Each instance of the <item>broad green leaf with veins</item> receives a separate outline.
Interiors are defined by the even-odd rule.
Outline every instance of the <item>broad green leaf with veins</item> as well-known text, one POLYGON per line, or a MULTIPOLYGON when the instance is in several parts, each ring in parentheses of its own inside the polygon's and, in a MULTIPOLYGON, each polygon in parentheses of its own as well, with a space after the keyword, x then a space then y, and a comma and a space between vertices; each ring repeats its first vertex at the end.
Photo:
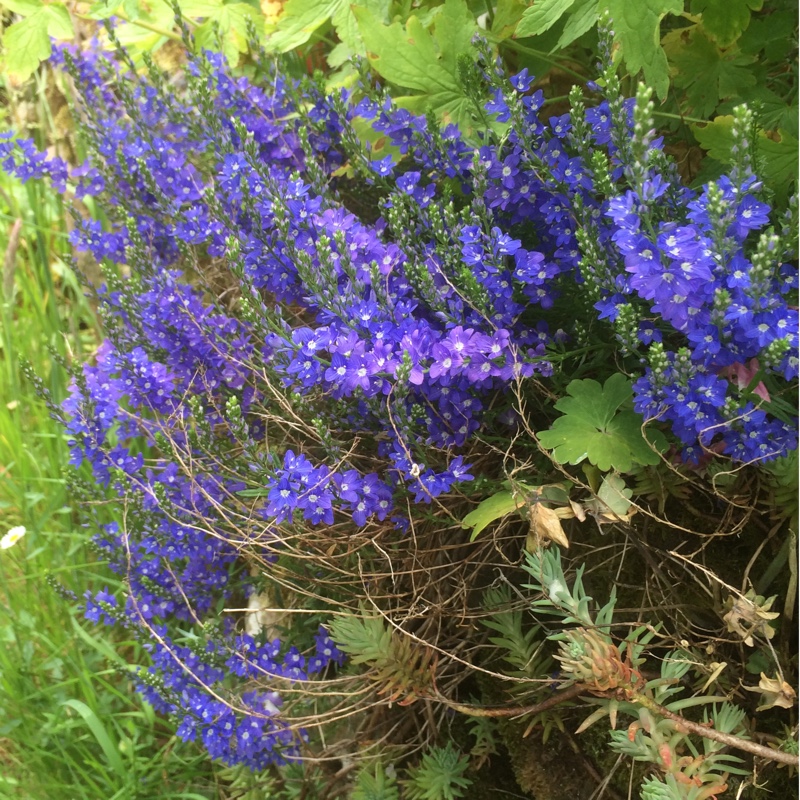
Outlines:
POLYGON ((0 6, 6 8, 15 13, 25 17, 29 16, 41 8, 43 4, 38 0, 2 0, 0 6))
POLYGON ((74 32, 69 14, 65 6, 60 3, 41 5, 28 2, 12 2, 2 4, 27 17, 9 26, 3 36, 3 47, 5 54, 5 69, 8 74, 20 80, 26 80, 38 67, 40 62, 48 58, 51 52, 51 38, 62 40, 73 38, 74 32))
POLYGON ((591 379, 572 381, 567 388, 568 396, 556 402, 555 407, 565 415, 555 421, 550 429, 537 434, 542 446, 553 451, 553 457, 560 463, 577 464, 587 459, 602 471, 616 470, 625 473, 640 465, 655 465, 661 461, 657 451, 667 446, 662 436, 655 449, 642 435, 642 416, 631 410, 619 410, 631 401, 632 391, 630 381, 618 373, 609 378, 603 386, 591 379))
MULTIPOLYGON (((786 130, 780 129, 768 136, 762 131, 757 135, 756 144, 759 161, 759 175, 764 178, 765 185, 773 191, 780 202, 784 202, 793 186, 797 186, 798 164, 798 139, 786 130)), ((726 165, 732 162, 731 152, 733 141, 731 130, 734 117, 727 115, 717 117, 711 122, 703 126, 693 125, 692 131, 703 149, 707 150, 710 157, 726 165)))
POLYGON ((248 22, 252 23, 256 30, 263 30, 264 22, 263 17, 258 10, 244 3, 224 4, 220 2, 213 14, 208 14, 206 19, 195 31, 195 39, 198 47, 212 48, 214 46, 218 29, 222 44, 222 51, 229 63, 234 67, 238 62, 239 54, 248 51, 248 22))
POLYGON ((537 35, 549 29, 573 6, 574 0, 538 0, 533 5, 527 8, 516 30, 516 34, 518 38, 537 35))
POLYGON ((695 0, 692 6, 693 13, 702 13, 702 22, 704 30, 722 47, 727 47, 737 40, 748 27, 752 11, 760 10, 763 5, 763 0, 695 0))
POLYGON ((439 117, 457 123, 464 131, 471 126, 472 103, 464 94, 457 76, 457 60, 460 53, 473 54, 472 37, 477 28, 473 16, 463 0, 447 0, 441 10, 433 19, 433 29, 429 32, 418 17, 410 16, 404 28, 398 21, 387 26, 371 11, 357 7, 353 8, 370 63, 383 78, 398 86, 413 90, 419 94, 395 98, 398 105, 419 113, 431 111, 439 117))
POLYGON ((501 41, 515 34, 515 30, 516 26, 526 9, 526 3, 522 0, 499 0, 494 13, 494 18, 492 22, 491 32, 497 41, 501 41))
POLYGON ((340 41, 327 57, 328 63, 333 67, 340 66, 357 54, 361 54, 364 49, 355 14, 356 6, 365 8, 375 14, 381 22, 388 22, 388 4, 380 0, 360 0, 356 3, 352 3, 348 0, 288 0, 279 18, 276 31, 267 38, 266 45, 269 49, 281 52, 288 52, 308 42, 318 29, 330 20, 340 41))
POLYGON ((557 44, 557 48, 564 48, 588 31, 596 24, 599 14, 598 4, 597 0, 574 0, 570 13, 562 34, 557 44))
POLYGON ((317 29, 321 27, 325 22, 345 8, 349 8, 348 0, 289 0, 284 7, 276 32, 268 37, 266 44, 268 49, 281 52, 288 52, 307 42, 317 29))
POLYGON ((625 63, 631 74, 635 76, 641 70, 644 74, 645 82, 653 87, 659 98, 665 99, 669 86, 669 72, 667 59, 660 43, 660 26, 662 18, 668 14, 682 15, 684 8, 684 0, 614 0, 601 0, 601 6, 608 10, 612 18, 615 37, 620 43, 625 63))
POLYGON ((664 47, 672 66, 676 71, 673 80, 676 87, 685 89, 690 112, 702 118, 710 117, 722 99, 738 96, 742 90, 755 85, 757 79, 752 73, 753 56, 743 55, 736 46, 722 50, 706 36, 701 26, 694 27, 673 32, 664 38, 664 47))

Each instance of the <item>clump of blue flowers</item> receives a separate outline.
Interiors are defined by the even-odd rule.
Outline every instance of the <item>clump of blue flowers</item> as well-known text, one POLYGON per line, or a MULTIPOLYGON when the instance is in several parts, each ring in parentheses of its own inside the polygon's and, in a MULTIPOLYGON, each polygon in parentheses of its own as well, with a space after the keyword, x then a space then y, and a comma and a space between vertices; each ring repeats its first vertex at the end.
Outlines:
POLYGON ((255 79, 233 77, 220 57, 208 53, 189 62, 183 87, 170 87, 154 69, 144 79, 98 56, 61 49, 53 60, 71 73, 83 93, 80 128, 92 157, 75 170, 17 139, 0 142, 4 168, 25 179, 45 177, 69 197, 77 214, 73 245, 102 263, 107 284, 97 290, 108 338, 91 364, 78 371, 62 415, 72 440, 73 465, 90 464, 96 481, 124 500, 121 520, 103 526, 96 544, 128 586, 122 600, 104 591, 86 598, 88 618, 128 626, 147 642, 153 664, 139 674, 140 689, 156 708, 177 717, 181 738, 201 741, 214 758, 255 768, 297 757, 308 734, 281 705, 318 676, 332 677, 344 658, 319 622, 292 624, 282 640, 266 629, 250 635, 221 607, 244 607, 266 576, 284 585, 289 564, 303 563, 309 584, 349 575, 313 596, 321 615, 352 602, 363 584, 347 537, 407 548, 429 520, 453 520, 451 500, 470 490, 478 461, 509 449, 515 395, 559 378, 573 351, 600 348, 607 374, 618 368, 634 378, 634 408, 673 438, 670 459, 692 466, 716 456, 748 463, 772 460, 796 448, 795 416, 785 397, 797 376, 796 274, 791 219, 774 222, 748 153, 753 121, 746 109, 736 110, 737 163, 732 173, 693 191, 683 185, 655 135, 649 91, 623 101, 612 69, 604 70, 602 84, 571 93, 571 113, 549 118, 527 71, 507 79, 485 54, 478 64, 492 126, 467 132, 411 114, 366 82, 357 90, 328 93, 315 81, 295 82, 260 64, 255 79), (330 545, 345 552, 332 568, 330 545), (179 639, 188 626, 203 634, 179 639), (104 223, 85 210, 102 208, 104 223))

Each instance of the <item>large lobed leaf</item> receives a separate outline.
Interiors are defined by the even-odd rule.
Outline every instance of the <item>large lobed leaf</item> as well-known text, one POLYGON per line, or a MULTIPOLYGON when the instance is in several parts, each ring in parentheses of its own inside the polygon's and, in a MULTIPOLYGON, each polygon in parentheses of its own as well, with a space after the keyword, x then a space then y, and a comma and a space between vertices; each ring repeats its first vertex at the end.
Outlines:
POLYGON ((626 472, 638 465, 656 465, 660 460, 658 453, 642 434, 642 417, 632 410, 620 410, 632 397, 631 383, 622 375, 618 373, 609 378, 603 386, 591 379, 572 381, 567 388, 568 396, 559 400, 554 406, 565 415, 555 421, 549 430, 541 431, 537 435, 542 446, 553 451, 553 457, 560 463, 576 464, 587 460, 603 471, 614 470, 626 472))
POLYGON ((396 86, 412 90, 417 94, 396 98, 398 105, 419 113, 431 111, 439 117, 457 123, 464 131, 472 126, 472 103, 465 95, 458 78, 458 55, 465 53, 473 56, 472 38, 477 29, 473 15, 463 0, 447 0, 433 19, 432 29, 428 30, 417 16, 410 16, 404 26, 398 22, 385 26, 377 14, 365 8, 353 8, 370 63, 383 78, 396 86))

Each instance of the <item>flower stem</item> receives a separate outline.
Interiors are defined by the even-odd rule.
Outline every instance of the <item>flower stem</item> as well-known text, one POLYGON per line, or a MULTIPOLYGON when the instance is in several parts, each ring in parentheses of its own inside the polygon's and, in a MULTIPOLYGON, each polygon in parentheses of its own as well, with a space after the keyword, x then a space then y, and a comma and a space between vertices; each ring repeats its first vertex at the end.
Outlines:
POLYGON ((640 704, 650 711, 673 721, 679 724, 691 733, 719 742, 733 748, 745 751, 757 756, 789 765, 797 766, 800 761, 798 755, 776 750, 706 726, 686 719, 654 701, 653 699, 643 694, 636 693, 631 696, 631 701, 640 704))
POLYGON ((575 698, 587 692, 586 686, 582 684, 575 684, 557 692, 547 699, 534 705, 509 707, 491 708, 467 705, 453 702, 441 696, 436 699, 454 710, 467 715, 477 717, 513 717, 523 715, 540 713, 567 701, 575 698))

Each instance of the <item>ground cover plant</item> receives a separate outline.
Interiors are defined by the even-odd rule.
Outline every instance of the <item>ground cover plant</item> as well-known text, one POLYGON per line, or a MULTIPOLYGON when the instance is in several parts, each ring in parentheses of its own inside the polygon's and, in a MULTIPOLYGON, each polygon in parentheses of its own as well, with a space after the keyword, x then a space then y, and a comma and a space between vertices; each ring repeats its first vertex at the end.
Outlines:
MULTIPOLYGON (((153 68, 143 80, 120 64, 61 48, 56 58, 84 92, 79 112, 90 161, 78 170, 7 138, 3 165, 23 178, 46 177, 77 204, 100 201, 109 226, 79 215, 72 243, 104 264, 106 286, 94 288, 108 336, 94 363, 75 372, 71 399, 56 412, 72 435, 74 463, 90 462, 95 481, 75 485, 83 501, 99 501, 98 483, 118 498, 116 515, 88 502, 97 543, 125 587, 87 596, 86 616, 120 626, 151 653, 137 680, 144 697, 215 758, 258 771, 306 755, 337 767, 309 767, 303 779, 321 796, 398 796, 389 761, 407 764, 407 749, 433 746, 400 781, 405 797, 455 797, 480 787, 478 764, 502 748, 516 766, 511 791, 545 791, 513 715, 556 736, 565 723, 551 698, 554 681, 567 719, 626 719, 611 747, 652 768, 636 774, 645 797, 710 797, 752 769, 728 748, 791 765, 792 643, 790 629, 775 633, 772 588, 791 618, 794 519, 774 499, 791 491, 796 445, 795 205, 770 219, 769 199, 754 169, 755 119, 744 107, 733 113, 734 164, 731 173, 696 190, 686 189, 655 133, 650 93, 623 100, 606 37, 600 81, 570 93, 570 112, 549 117, 527 71, 508 77, 481 41, 457 64, 465 98, 463 131, 399 108, 364 72, 357 90, 328 93, 321 82, 289 80, 262 55, 249 79, 232 77, 220 56, 192 59, 179 93, 153 68), (628 603, 593 609, 581 579, 564 576, 553 542, 578 549, 599 594, 608 594, 610 563, 628 603), (697 556, 726 549, 735 536, 740 556, 715 574, 697 556), (743 682, 760 697, 768 732, 757 733, 743 682), (353 779, 339 760, 358 750, 374 757, 353 779), (682 713, 701 705, 722 741, 682 713), (474 760, 471 773, 465 756, 438 735, 444 728, 474 760), (693 588, 679 597, 676 579, 693 588)), ((566 797, 591 792, 552 770, 566 797)))

